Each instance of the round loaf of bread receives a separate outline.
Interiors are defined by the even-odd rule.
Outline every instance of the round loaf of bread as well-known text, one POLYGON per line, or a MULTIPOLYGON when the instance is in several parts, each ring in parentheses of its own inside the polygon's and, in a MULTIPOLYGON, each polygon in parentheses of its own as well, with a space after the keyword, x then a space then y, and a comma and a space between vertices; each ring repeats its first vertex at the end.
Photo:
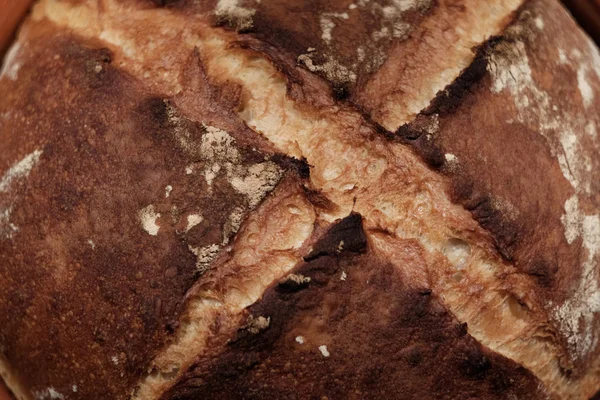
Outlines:
POLYGON ((42 0, 36 3, 4 60, 0 82, 0 375, 17 400, 76 399, 180 400, 187 399, 591 399, 600 389, 600 52, 556 0, 42 0))

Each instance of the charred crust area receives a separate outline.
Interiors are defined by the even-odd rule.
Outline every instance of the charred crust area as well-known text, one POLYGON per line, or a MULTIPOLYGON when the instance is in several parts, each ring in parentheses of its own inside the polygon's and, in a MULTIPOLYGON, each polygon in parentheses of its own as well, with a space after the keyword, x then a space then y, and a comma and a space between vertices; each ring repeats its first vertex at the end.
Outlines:
POLYGON ((305 158, 303 157, 299 159, 278 153, 277 153, 272 156, 272 160, 276 162, 283 167, 287 169, 295 172, 301 179, 308 180, 310 177, 310 166, 305 158))
POLYGON ((346 252, 357 253, 363 253, 366 249, 367 243, 365 234, 362 223, 362 216, 357 213, 353 213, 334 225, 323 238, 314 245, 312 251, 303 259, 307 262, 323 256, 333 256, 340 255, 346 252))
MULTIPOLYGON (((162 398, 183 400, 207 397, 218 399, 270 399, 316 397, 361 399, 366 398, 442 398, 450 393, 453 399, 501 399, 512 396, 536 399, 545 397, 536 378, 524 368, 484 348, 468 335, 466 325, 457 323, 431 290, 409 287, 395 268, 370 250, 361 240, 356 250, 324 255, 299 264, 292 272, 296 282, 311 280, 306 284, 282 290, 281 282, 274 283, 264 294, 261 300, 249 307, 232 336, 215 339, 208 345, 214 350, 200 358, 162 398)), ((315 246, 328 248, 350 232, 357 232, 360 215, 352 215, 333 226, 315 246)))
MULTIPOLYGON (((508 40, 504 37, 497 36, 489 39, 480 46, 474 49, 476 55, 470 65, 462 71, 456 79, 443 90, 438 92, 427 107, 410 123, 400 126, 396 132, 396 136, 401 140, 416 147, 419 154, 427 156, 427 152, 436 152, 432 149, 425 149, 425 147, 433 147, 433 145, 418 141, 421 137, 434 132, 437 128, 431 125, 436 124, 437 118, 455 114, 469 96, 475 93, 482 79, 487 75, 488 57, 499 44, 508 40)), ((435 156, 430 156, 425 159, 431 167, 440 168, 443 161, 435 156)))
POLYGON ((152 3, 158 7, 162 7, 171 6, 177 3, 181 3, 183 1, 181 0, 150 0, 152 3))
POLYGON ((495 240, 496 248, 500 254, 506 261, 513 261, 515 247, 520 238, 519 234, 522 228, 516 222, 506 219, 502 211, 497 209, 493 204, 493 200, 490 196, 477 192, 471 183, 462 176, 454 181, 450 192, 451 198, 454 202, 462 204, 473 216, 477 220, 481 226, 492 234, 495 240))
POLYGON ((427 108, 421 112, 423 115, 428 116, 435 114, 442 116, 455 113, 460 106, 465 97, 469 95, 480 81, 484 78, 487 72, 488 60, 488 56, 495 48, 500 43, 508 39, 497 36, 489 39, 486 42, 474 49, 475 55, 474 59, 468 67, 464 69, 456 79, 442 91, 438 92, 427 108))

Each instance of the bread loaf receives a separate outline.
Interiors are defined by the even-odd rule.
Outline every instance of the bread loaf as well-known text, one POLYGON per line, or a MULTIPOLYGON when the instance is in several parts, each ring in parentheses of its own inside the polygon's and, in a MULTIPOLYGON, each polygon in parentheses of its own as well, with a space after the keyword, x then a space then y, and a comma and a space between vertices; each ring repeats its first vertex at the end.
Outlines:
POLYGON ((591 399, 600 387, 600 52, 556 0, 296 0, 41 0, 35 5, 3 62, 0 86, 0 374, 17 399, 591 399))

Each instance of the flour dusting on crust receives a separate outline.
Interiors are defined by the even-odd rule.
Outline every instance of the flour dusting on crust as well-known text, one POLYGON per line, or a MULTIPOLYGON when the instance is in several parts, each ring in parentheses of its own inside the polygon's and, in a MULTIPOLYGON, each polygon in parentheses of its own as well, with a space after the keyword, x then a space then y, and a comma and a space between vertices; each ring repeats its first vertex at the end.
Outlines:
POLYGON ((13 81, 17 79, 19 70, 21 65, 18 60, 18 58, 21 52, 21 45, 19 42, 15 42, 9 50, 4 58, 4 63, 0 72, 0 79, 6 77, 13 81))
POLYGON ((13 182, 14 181, 28 176, 32 169, 39 161, 42 151, 40 150, 36 150, 15 164, 4 174, 0 180, 0 193, 7 192, 13 182))
POLYGON ((23 158, 8 169, 0 179, 0 194, 7 193, 7 201, 0 201, 0 238, 11 239, 15 233, 19 231, 18 226, 11 222, 10 217, 14 207, 14 198, 10 194, 11 187, 15 181, 28 177, 32 169, 39 161, 42 151, 40 150, 35 150, 35 151, 23 158))
POLYGON ((215 15, 220 19, 228 23, 238 31, 249 30, 253 25, 253 17, 257 10, 239 6, 240 0, 219 0, 215 9, 215 15))
POLYGON ((161 216, 161 214, 156 212, 154 205, 148 205, 139 211, 138 216, 142 227, 149 235, 154 236, 158 234, 160 227, 157 223, 157 221, 161 216))
MULTIPOLYGON (((595 125, 591 125, 585 114, 575 114, 560 107, 560 99, 554 99, 534 80, 523 35, 531 35, 533 31, 525 19, 509 33, 515 36, 511 42, 500 43, 489 57, 488 70, 492 77, 491 91, 496 94, 506 91, 510 93, 518 113, 518 122, 529 126, 544 136, 565 177, 571 184, 575 192, 564 204, 565 212, 561 218, 567 242, 573 245, 580 237, 585 252, 582 275, 579 283, 565 303, 560 306, 549 304, 567 339, 570 350, 578 357, 584 357, 596 347, 600 338, 598 332, 594 332, 594 321, 600 310, 600 289, 597 275, 600 252, 600 214, 586 215, 580 207, 580 198, 592 195, 592 165, 581 138, 586 134, 597 140, 595 125)), ((574 48, 569 54, 559 48, 557 64, 571 66, 576 76, 584 108, 593 104, 594 92, 588 81, 588 74, 595 73, 600 78, 597 60, 600 59, 597 48, 590 47, 590 53, 584 58, 582 52, 574 48)), ((543 28, 538 19, 529 19, 538 30, 543 28)))
POLYGON ((373 73, 385 62, 387 48, 392 40, 404 40, 412 28, 403 18, 403 13, 414 11, 422 12, 431 6, 431 0, 394 0, 386 5, 379 2, 360 1, 356 4, 351 4, 348 8, 334 12, 330 11, 321 13, 319 17, 322 43, 314 43, 315 47, 310 47, 305 54, 298 55, 297 60, 311 71, 323 74, 329 80, 338 86, 356 83, 358 75, 362 72, 373 73), (356 44, 356 56, 352 61, 342 60, 337 51, 338 44, 347 41, 346 37, 335 34, 336 28, 343 26, 351 26, 356 23, 355 18, 361 13, 373 15, 376 22, 369 26, 369 41, 356 44))

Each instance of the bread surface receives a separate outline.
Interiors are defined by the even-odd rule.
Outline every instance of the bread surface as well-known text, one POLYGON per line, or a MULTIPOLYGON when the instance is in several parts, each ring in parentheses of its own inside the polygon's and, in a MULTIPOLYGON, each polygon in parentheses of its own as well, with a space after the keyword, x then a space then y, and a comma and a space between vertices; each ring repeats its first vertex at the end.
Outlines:
POLYGON ((36 4, 5 59, 0 78, 0 372, 17 399, 302 399, 306 398, 589 399, 600 390, 600 102, 600 52, 558 2, 537 0, 292 1, 284 0, 157 1, 143 0, 41 0, 36 4))

